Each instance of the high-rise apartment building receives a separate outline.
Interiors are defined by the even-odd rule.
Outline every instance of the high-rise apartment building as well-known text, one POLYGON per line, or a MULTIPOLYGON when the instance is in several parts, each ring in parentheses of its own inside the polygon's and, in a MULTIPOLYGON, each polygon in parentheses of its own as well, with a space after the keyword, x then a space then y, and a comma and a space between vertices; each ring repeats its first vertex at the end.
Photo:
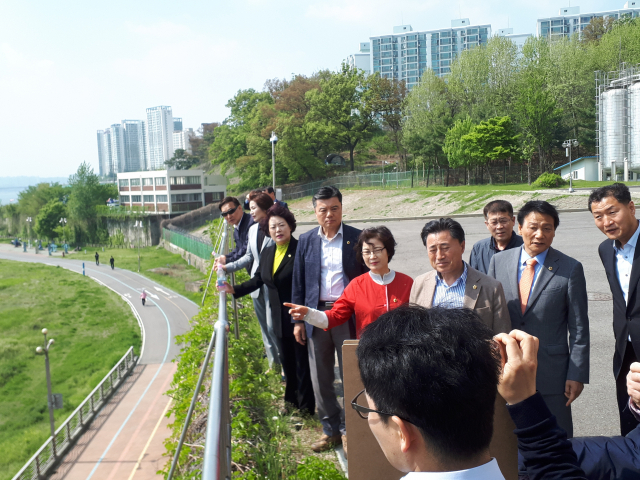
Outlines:
POLYGON ((359 52, 355 54, 350 55, 347 59, 347 64, 353 68, 357 68, 363 70, 367 76, 371 73, 371 60, 370 56, 371 48, 371 42, 360 42, 359 47, 359 52))
POLYGON ((120 173, 125 171, 125 152, 124 143, 125 145, 124 136, 124 129, 122 124, 114 124, 110 126, 111 134, 111 167, 110 171, 113 173, 120 173))
POLYGON ((173 130, 176 131, 182 131, 183 129, 183 125, 182 118, 178 117, 173 117, 173 130))
POLYGON ((124 130, 124 147, 125 155, 124 168, 121 172, 127 172, 138 171, 147 169, 147 150, 146 127, 145 122, 141 120, 123 120, 122 123, 124 130))
POLYGON ((195 136, 194 132, 192 128, 188 128, 180 131, 173 131, 173 144, 174 150, 182 149, 191 155, 192 151, 190 140, 191 137, 195 136))
POLYGON ((99 172, 100 176, 110 176, 118 172, 111 172, 111 137, 110 128, 97 131, 97 139, 99 159, 99 172))
POLYGON ((431 68, 439 77, 449 73, 451 63, 462 51, 486 44, 491 34, 491 25, 470 25, 469 19, 451 20, 451 28, 423 31, 414 31, 410 25, 405 25, 394 27, 393 34, 371 37, 371 72, 380 72, 381 76, 405 81, 409 89, 416 85, 425 70, 431 68))
POLYGON ((171 107, 167 106, 156 106, 158 107, 147 108, 147 122, 148 166, 149 170, 155 170, 163 168, 166 161, 172 158, 174 153, 173 142, 173 133, 174 129, 172 111, 171 107))
POLYGON ((634 18, 640 16, 640 2, 636 1, 627 1, 622 9, 600 12, 580 14, 580 6, 564 7, 559 10, 558 16, 538 19, 537 22, 537 32, 538 36, 545 37, 552 39, 557 39, 571 35, 575 33, 579 35, 594 17, 607 18, 615 20, 627 16, 634 18))
POLYGON ((497 30, 496 35, 510 39, 517 46, 519 51, 521 51, 527 39, 533 36, 532 34, 513 34, 513 28, 504 28, 497 30))

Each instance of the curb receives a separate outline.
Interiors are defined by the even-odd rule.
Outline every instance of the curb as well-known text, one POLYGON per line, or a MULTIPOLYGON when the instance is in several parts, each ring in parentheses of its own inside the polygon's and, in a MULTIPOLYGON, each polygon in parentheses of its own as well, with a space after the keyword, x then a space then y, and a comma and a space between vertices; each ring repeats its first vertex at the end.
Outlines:
MULTIPOLYGON (((343 219, 345 223, 349 224, 356 223, 379 223, 400 221, 421 220, 430 220, 442 218, 471 218, 484 217, 483 213, 469 213, 467 214, 437 215, 411 216, 412 217, 392 217, 380 218, 358 219, 343 219)), ((566 213, 589 212, 588 208, 579 208, 575 209, 557 209, 558 213, 566 213)), ((303 222, 296 222, 297 225, 317 225, 317 221, 305 221, 303 222)))

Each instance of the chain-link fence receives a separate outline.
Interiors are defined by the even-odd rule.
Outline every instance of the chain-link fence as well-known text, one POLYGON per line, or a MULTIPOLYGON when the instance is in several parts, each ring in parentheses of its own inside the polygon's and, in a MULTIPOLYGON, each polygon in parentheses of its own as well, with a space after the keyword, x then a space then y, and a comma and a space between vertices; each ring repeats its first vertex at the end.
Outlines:
POLYGON ((191 234, 172 225, 168 225, 167 228, 163 228, 163 240, 199 257, 206 260, 211 260, 211 254, 214 249, 213 245, 208 238, 198 237, 191 234))
MULTIPOLYGON (((507 163, 501 165, 495 164, 488 167, 466 169, 462 168, 429 168, 420 166, 413 171, 378 173, 359 175, 346 175, 328 178, 297 186, 283 187, 283 200, 293 200, 314 195, 321 186, 333 185, 341 189, 359 187, 392 188, 439 185, 443 186, 493 184, 516 183, 527 183, 527 170, 524 164, 507 163)), ((536 173, 532 172, 531 181, 535 181, 540 173, 536 167, 536 173)))
POLYGON ((128 351, 78 407, 56 431, 54 436, 50 437, 18 473, 11 480, 37 480, 48 478, 50 471, 65 454, 70 447, 90 423, 111 395, 120 385, 138 362, 133 353, 133 346, 128 351))

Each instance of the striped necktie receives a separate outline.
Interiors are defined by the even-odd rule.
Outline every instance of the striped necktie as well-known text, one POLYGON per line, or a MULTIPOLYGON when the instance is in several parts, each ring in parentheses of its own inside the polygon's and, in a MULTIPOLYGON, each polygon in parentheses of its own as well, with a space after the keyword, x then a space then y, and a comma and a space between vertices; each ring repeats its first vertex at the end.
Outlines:
POLYGON ((526 266, 521 278, 519 285, 519 291, 521 307, 521 311, 524 316, 527 305, 533 282, 535 270, 535 266, 537 262, 535 259, 529 259, 526 266))

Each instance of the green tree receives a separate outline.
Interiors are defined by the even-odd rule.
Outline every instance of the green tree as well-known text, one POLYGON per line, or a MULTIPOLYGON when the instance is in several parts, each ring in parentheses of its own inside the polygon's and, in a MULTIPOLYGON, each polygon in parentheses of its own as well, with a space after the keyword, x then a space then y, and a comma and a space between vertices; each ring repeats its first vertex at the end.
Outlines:
POLYGON ((308 114, 311 129, 317 137, 332 140, 349 151, 349 159, 351 171, 355 169, 354 160, 354 151, 360 142, 371 137, 376 128, 375 119, 375 113, 370 102, 371 96, 371 89, 363 71, 353 68, 343 63, 341 70, 327 79, 320 81, 320 90, 310 90, 307 94, 311 108, 308 114))
POLYGON ((176 149, 172 158, 164 163, 169 168, 179 170, 187 170, 201 163, 199 157, 189 154, 186 150, 182 149, 176 149))
POLYGON ((462 139, 473 130, 474 126, 472 120, 467 116, 466 118, 457 120, 451 128, 447 131, 443 147, 443 151, 447 156, 449 165, 454 168, 463 167, 466 169, 473 167, 473 157, 469 151, 469 144, 462 139))
POLYGON ((41 183, 37 185, 28 187, 19 193, 17 206, 20 214, 25 217, 35 217, 42 207, 53 200, 57 200, 64 203, 66 200, 70 190, 69 187, 63 186, 57 183, 41 183))
POLYGON ((489 177, 490 184, 493 183, 489 164, 494 161, 513 157, 518 155, 518 141, 519 135, 514 130, 512 122, 509 116, 491 118, 473 127, 468 134, 462 136, 460 140, 463 146, 470 157, 475 159, 478 164, 485 166, 489 177))
POLYGON ((391 138, 395 144, 396 154, 401 158, 402 164, 402 168, 406 170, 406 158, 402 146, 402 128, 404 116, 403 107, 408 91, 405 82, 382 77, 379 73, 376 73, 369 78, 371 93, 370 102, 371 108, 381 120, 384 129, 389 132, 391 138))
POLYGON ((610 17, 605 18, 603 17, 592 17, 588 25, 583 30, 581 34, 583 42, 587 43, 594 42, 598 42, 607 33, 612 30, 615 21, 610 17))
POLYGON ((34 230, 40 238, 45 238, 52 240, 58 236, 58 227, 60 227, 60 219, 66 217, 66 209, 64 204, 57 200, 52 200, 41 208, 35 219, 35 223, 34 230))

